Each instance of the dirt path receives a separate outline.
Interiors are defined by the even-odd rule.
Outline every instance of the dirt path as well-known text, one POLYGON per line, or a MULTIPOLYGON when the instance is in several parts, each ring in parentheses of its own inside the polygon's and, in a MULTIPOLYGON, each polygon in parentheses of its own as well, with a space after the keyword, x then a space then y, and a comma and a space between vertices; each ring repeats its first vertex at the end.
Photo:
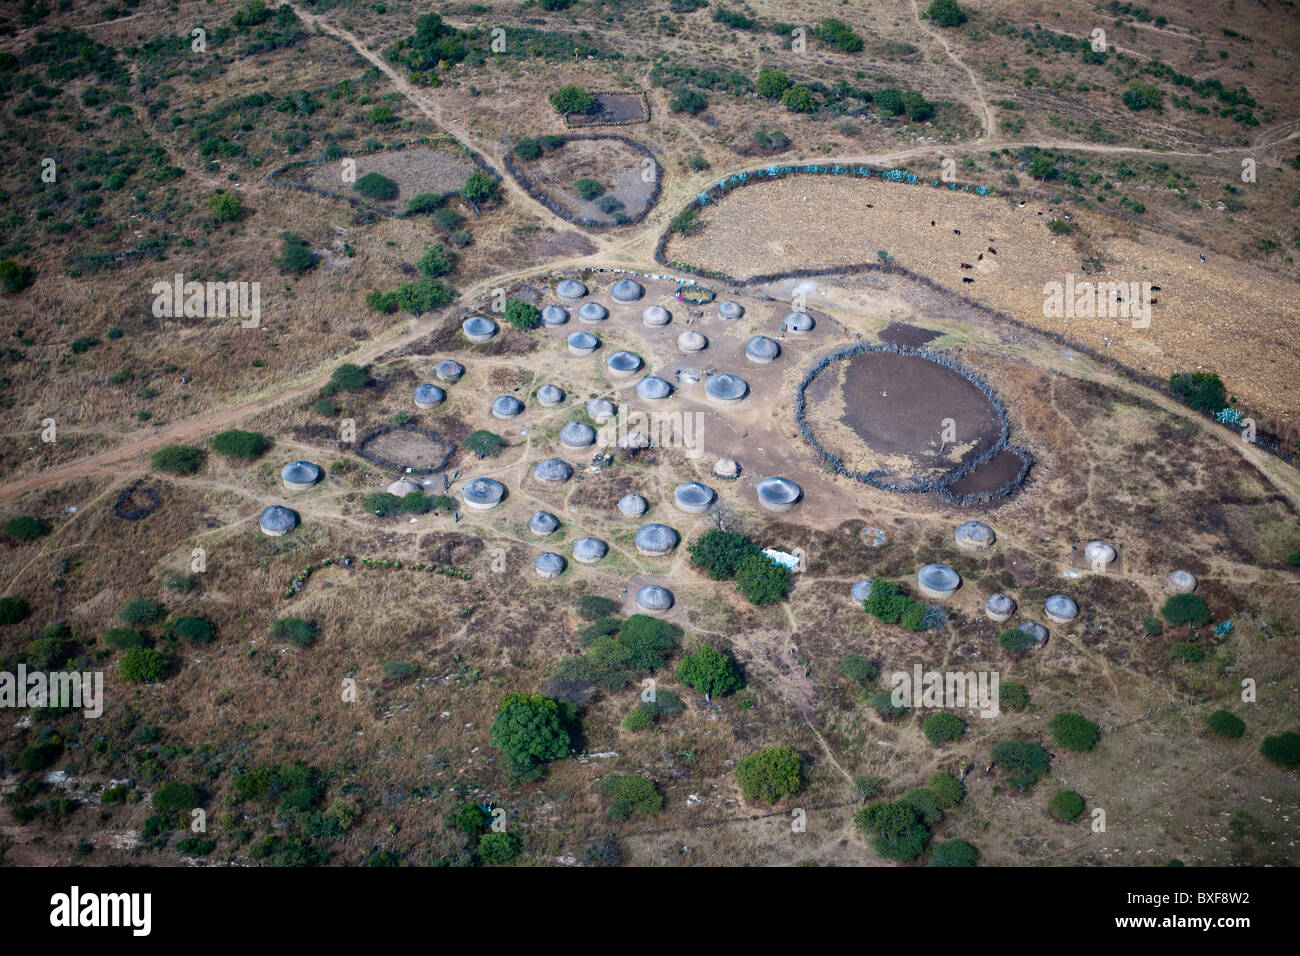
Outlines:
POLYGON ((948 57, 964 71, 969 78, 979 104, 982 119, 983 137, 986 148, 988 141, 993 137, 996 126, 994 114, 973 71, 952 49, 944 37, 930 28, 921 16, 917 0, 910 0, 914 18, 919 29, 941 45, 948 57))

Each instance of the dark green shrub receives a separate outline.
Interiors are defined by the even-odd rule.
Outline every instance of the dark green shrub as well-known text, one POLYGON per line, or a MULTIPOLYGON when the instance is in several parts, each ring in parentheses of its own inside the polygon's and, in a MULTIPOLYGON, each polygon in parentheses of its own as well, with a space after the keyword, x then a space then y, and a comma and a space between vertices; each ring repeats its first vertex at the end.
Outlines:
POLYGON ((160 619, 166 610, 157 603, 140 598, 135 598, 127 601, 117 612, 118 619, 127 625, 140 625, 152 623, 160 619))
POLYGON ((669 102, 670 111, 676 113, 685 113, 689 115, 695 115, 708 108, 708 99, 704 93, 694 88, 684 86, 679 88, 669 102))
POLYGON ((400 660, 393 660, 385 663, 383 667, 384 674, 386 678, 402 681, 414 676, 419 673, 419 667, 410 661, 400 660))
POLYGON ((966 725, 963 721, 951 714, 941 712, 928 714, 922 722, 922 732, 931 743, 937 746, 959 738, 965 731, 966 725))
POLYGON ((1204 651, 1197 643, 1190 642, 1177 642, 1170 647, 1169 656, 1172 660, 1187 664, 1193 664, 1200 663, 1204 658, 1204 651))
POLYGON ((631 731, 638 731, 648 729, 655 725, 655 718, 653 713, 643 708, 638 708, 631 711, 622 719, 621 726, 625 729, 631 731))
POLYGON ((1213 414, 1226 406, 1226 392, 1224 384, 1218 375, 1211 372, 1199 371, 1188 373, 1174 373, 1170 379, 1169 386, 1172 393, 1182 402, 1192 408, 1208 414, 1213 414))
POLYGON ((204 452, 200 449, 185 445, 167 445, 156 450, 150 457, 151 465, 158 470, 177 475, 191 475, 197 473, 203 465, 205 458, 204 452))
POLYGON ((872 660, 857 654, 851 653, 843 657, 840 663, 840 670, 842 674, 860 685, 865 685, 875 680, 879 674, 879 668, 872 660))
POLYGON ((1063 822, 1070 823, 1077 819, 1084 811, 1085 803, 1082 797, 1076 792, 1067 790, 1060 790, 1049 800, 1049 810, 1054 817, 1063 822))
POLYGON ((663 799, 653 781, 643 777, 627 775, 611 775, 601 780, 597 788, 602 794, 611 798, 608 815, 616 819, 625 820, 638 815, 650 815, 662 809, 663 799))
POLYGON ((104 642, 109 646, 118 650, 126 650, 145 646, 144 636, 139 632, 131 628, 111 628, 104 633, 104 642))
POLYGON ((875 693, 868 700, 868 705, 883 716, 895 716, 907 712, 908 708, 906 705, 898 705, 893 702, 893 694, 888 690, 875 693))
POLYGON ((353 189, 362 195, 370 199, 384 201, 390 201, 397 198, 400 192, 398 185, 392 180, 376 172, 372 171, 359 177, 353 185, 353 189))
POLYGON ((514 154, 521 159, 528 161, 536 159, 542 154, 542 150, 536 140, 531 138, 525 138, 518 141, 513 148, 514 154))
POLYGON ((149 648, 135 647, 126 650, 119 662, 119 673, 122 679, 131 682, 150 682, 158 680, 167 672, 170 662, 164 654, 149 648))
POLYGON ((233 429, 216 434, 211 443, 212 450, 229 457, 241 459, 255 459, 272 446, 270 442, 262 433, 233 429))
POLYGON ((1008 681, 1000 684, 999 689, 999 705, 1013 711, 1024 711, 1030 702, 1030 696, 1022 683, 1008 681))
POLYGON ((172 637, 200 644, 209 644, 215 639, 215 632, 210 622, 201 617, 193 616, 185 616, 173 620, 168 627, 168 632, 172 637))
POLYGON ((1174 595, 1167 599, 1161 610, 1162 616, 1171 624, 1187 624, 1191 627, 1208 623, 1212 618, 1202 598, 1198 595, 1191 593, 1183 593, 1174 595))
POLYGON ((24 773, 33 774, 48 767, 58 760, 64 749, 62 739, 56 736, 28 746, 21 751, 18 756, 18 766, 24 773))
POLYGON ((590 200, 594 199, 605 192, 605 186, 596 180, 588 177, 583 177, 574 182, 574 188, 583 199, 590 200))
POLYGON ((169 781, 161 786, 152 796, 151 803, 154 809, 165 811, 189 811, 200 805, 200 795, 193 787, 178 781, 169 781))
POLYGON ((320 258, 316 253, 312 252, 304 238, 291 232, 285 232, 281 234, 282 246, 280 254, 276 260, 280 267, 286 271, 294 273, 303 273, 316 265, 320 258))
POLYGON ((744 681, 737 666, 730 656, 717 651, 712 645, 705 643, 693 654, 686 657, 680 662, 676 672, 677 680, 705 694, 724 696, 744 686, 744 681))
POLYGON ((955 0, 932 0, 926 11, 926 17, 933 21, 938 26, 947 28, 959 26, 965 22, 967 18, 966 13, 955 0))
POLYGON ((478 430, 470 434, 462 443, 462 446, 475 454, 478 459, 484 459, 498 453, 504 444, 502 437, 486 430, 478 430))
POLYGON ((49 523, 29 516, 17 516, 6 521, 3 527, 3 535, 11 540, 24 541, 34 540, 48 533, 50 529, 49 523))
POLYGON ((1022 791, 1033 785, 1041 774, 1048 769, 1049 759, 1048 754, 1039 746, 1030 742, 1015 740, 1003 740, 994 745, 991 751, 991 762, 1007 770, 1009 783, 1022 791))
POLYGON ((715 529, 706 533, 687 546, 691 564, 705 571, 713 580, 733 580, 739 572, 741 564, 746 558, 757 555, 761 557, 761 549, 742 533, 715 529))
POLYGON ((873 834, 872 844, 877 853, 888 859, 905 862, 915 859, 924 852, 930 841, 929 830, 919 821, 914 807, 901 803, 873 803, 858 811, 854 817, 855 826, 865 834, 873 834))
POLYGON ((519 854, 521 847, 520 840, 516 835, 506 832, 491 832, 483 835, 476 850, 482 863, 486 865, 500 865, 508 863, 519 854))
POLYGON ((460 195, 466 200, 476 204, 486 203, 496 196, 498 189, 498 185, 495 179, 481 171, 476 171, 469 176, 461 188, 460 195))
POLYGON ((1231 739, 1238 739, 1244 734, 1245 724, 1238 716, 1226 710, 1221 709, 1214 712, 1208 717, 1207 722, 1211 730, 1221 736, 1231 739))
POLYGON ((755 752, 737 763, 734 774, 741 786, 743 796, 748 800, 758 800, 771 804, 783 797, 798 793, 802 787, 800 760, 798 753, 788 746, 774 745, 755 752))
POLYGON ((462 220, 460 215, 455 209, 448 207, 444 207, 437 210, 435 214, 435 220, 441 228, 449 230, 455 229, 459 225, 462 220))
POLYGON ((737 589, 753 604, 760 606, 779 602, 785 599, 791 586, 791 573, 789 569, 774 562, 764 554, 750 554, 742 559, 737 569, 736 577, 737 589))
POLYGON ((519 298, 512 298, 506 302, 504 317, 507 324, 514 329, 522 331, 529 331, 538 327, 541 323, 541 313, 537 307, 519 298))
POLYGON ((1158 636, 1163 630, 1163 624, 1158 618, 1152 617, 1144 617, 1142 622, 1145 633, 1149 636, 1158 636))
POLYGON ((534 779, 540 774, 543 764, 568 754, 570 737, 561 716, 560 703, 553 699, 541 695, 507 694, 489 731, 493 744, 505 754, 510 774, 516 780, 534 779))
POLYGON ((207 839, 196 837, 184 837, 178 841, 176 845, 179 852, 191 856, 208 856, 215 848, 215 842, 207 839))
POLYGON ((242 211, 242 201, 237 195, 229 193, 217 193, 209 197, 209 210, 214 219, 220 222, 232 222, 238 219, 242 211))
POLYGON ((779 100, 788 88, 793 85, 788 75, 785 71, 774 69, 762 69, 759 74, 754 87, 760 95, 773 100, 779 100))
POLYGON ((920 821, 926 825, 932 825, 941 821, 943 817, 943 811, 936 794, 931 790, 924 788, 917 788, 910 791, 900 799, 899 803, 911 807, 920 821))
POLYGON ((329 417, 337 415, 338 411, 338 407, 332 402, 325 398, 321 398, 316 401, 313 406, 313 410, 318 414, 329 417))
POLYGON ((325 394, 334 394, 340 391, 357 392, 363 390, 369 383, 369 378, 366 372, 360 367, 354 364, 349 363, 340 366, 333 372, 330 379, 324 388, 325 394))
POLYGON ((791 85, 782 95, 781 103, 788 111, 799 113, 807 113, 816 112, 817 104, 811 89, 801 84, 791 85))
POLYGON ((12 259, 0 260, 0 285, 6 293, 13 294, 20 292, 31 284, 32 278, 31 273, 24 267, 12 259))
POLYGON ((617 601, 598 595, 583 595, 576 603, 577 614, 584 620, 593 621, 618 613, 621 606, 617 601))
POLYGON ((435 193, 420 193, 407 201, 406 212, 413 214, 420 214, 437 213, 442 201, 442 195, 435 193))
POLYGON ((1018 628, 1010 628, 1003 631, 1000 635, 998 641, 1001 647, 1014 653, 1023 653, 1035 646, 1035 639, 1033 635, 1018 628))
POLYGON ((428 248, 419 260, 418 265, 422 272, 427 276, 435 278, 446 274, 454 268, 454 259, 446 246, 441 243, 436 243, 428 248))
POLYGON ((975 866, 979 856, 978 850, 966 841, 959 838, 934 844, 928 867, 971 867, 975 866))
POLYGON ((584 114, 592 112, 596 106, 596 98, 582 87, 577 85, 565 85, 551 95, 550 99, 555 109, 562 114, 584 114))
POLYGON ((10 625, 24 620, 31 613, 31 607, 24 599, 17 597, 5 597, 0 599, 0 626, 10 625))
POLYGON ((940 807, 945 809, 956 806, 962 802, 966 794, 965 788, 961 782, 949 774, 940 771, 931 775, 926 782, 926 786, 934 795, 940 807))
POLYGON ((1300 733, 1292 732, 1285 733, 1265 737, 1261 743, 1260 754, 1271 762, 1281 766, 1289 768, 1300 765, 1300 733))
POLYGON ((1083 752, 1089 751, 1097 744, 1100 734, 1098 725, 1073 712, 1062 712, 1057 714, 1050 720, 1048 725, 1057 743, 1061 746, 1074 751, 1083 752))
POLYGON ((315 623, 298 618, 290 618, 277 619, 272 626, 270 633, 273 638, 287 641, 298 647, 307 647, 313 644, 317 638, 318 627, 315 623))

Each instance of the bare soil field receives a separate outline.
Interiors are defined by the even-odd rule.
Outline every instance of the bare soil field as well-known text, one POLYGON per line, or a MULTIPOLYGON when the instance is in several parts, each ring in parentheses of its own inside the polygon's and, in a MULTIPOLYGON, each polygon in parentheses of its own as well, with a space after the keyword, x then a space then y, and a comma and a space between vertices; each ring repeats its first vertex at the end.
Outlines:
POLYGON ((465 181, 477 168, 459 144, 448 143, 431 146, 413 146, 398 150, 383 150, 353 157, 357 179, 373 172, 392 180, 400 189, 399 195, 392 200, 371 199, 355 192, 341 177, 341 161, 326 161, 289 170, 284 174, 286 178, 342 198, 353 199, 393 211, 403 211, 408 201, 415 196, 428 193, 442 195, 458 191, 465 181))
POLYGON ((596 107, 590 114, 570 114, 565 117, 566 123, 573 128, 579 128, 604 125, 627 125, 646 122, 649 118, 649 111, 643 94, 624 93, 599 93, 595 95, 596 107))

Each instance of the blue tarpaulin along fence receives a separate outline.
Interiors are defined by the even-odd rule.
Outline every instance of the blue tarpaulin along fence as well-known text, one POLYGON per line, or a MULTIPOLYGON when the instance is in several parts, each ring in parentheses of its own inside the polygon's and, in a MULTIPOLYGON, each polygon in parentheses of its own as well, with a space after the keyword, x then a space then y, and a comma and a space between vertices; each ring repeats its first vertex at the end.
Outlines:
MULTIPOLYGON (((703 207, 731 189, 756 181, 778 179, 791 175, 844 175, 865 178, 875 176, 896 183, 918 184, 919 180, 916 174, 897 168, 882 170, 860 164, 790 164, 786 165, 770 165, 760 170, 735 173, 720 180, 707 191, 696 195, 696 202, 703 207)), ((983 196, 991 194, 988 187, 953 183, 946 184, 936 181, 931 184, 934 188, 946 187, 983 196)))

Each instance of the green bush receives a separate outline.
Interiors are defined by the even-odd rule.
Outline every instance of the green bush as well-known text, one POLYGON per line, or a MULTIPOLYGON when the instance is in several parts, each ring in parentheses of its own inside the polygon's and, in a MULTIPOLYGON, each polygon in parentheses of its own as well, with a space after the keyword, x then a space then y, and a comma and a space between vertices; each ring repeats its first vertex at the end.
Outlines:
POLYGON ((999 684, 999 705, 1013 711, 1024 711, 1030 703, 1030 696, 1022 683, 1010 681, 999 684))
POLYGON ((1033 648, 1035 644, 1035 639, 1033 635, 1018 628, 1010 628, 1005 630, 1000 634, 998 642, 1001 647, 1014 653, 1022 653, 1033 648))
POLYGON ((384 663, 383 672, 386 678, 402 681, 414 676, 419 673, 419 667, 410 661, 400 660, 394 660, 384 663))
POLYGON ((931 775, 926 782, 927 789, 934 795, 939 807, 947 809, 956 806, 964 800, 966 793, 965 788, 961 782, 949 774, 940 771, 931 775))
POLYGON ((271 447, 271 443, 262 433, 233 429, 219 433, 212 439, 211 446, 212 450, 229 457, 241 459, 255 459, 271 447))
POLYGON ((1196 643, 1188 641, 1186 642, 1178 642, 1170 646, 1169 655, 1170 659, 1187 664, 1196 664, 1204 660, 1204 650, 1196 643))
POLYGON ((522 331, 530 331, 538 327, 541 323, 541 313, 537 307, 519 298, 512 298, 506 302, 504 317, 507 324, 512 328, 522 331))
POLYGON ((437 210, 435 214, 435 220, 440 227, 444 229, 451 230, 456 228, 461 223, 462 219, 458 211, 450 207, 444 207, 437 210))
POLYGON ((281 252, 276 261, 283 270, 293 273, 303 273, 316 265, 320 258, 316 253, 312 252, 304 238, 292 232, 285 232, 281 234, 282 245, 281 252))
POLYGON ((971 867, 975 866, 979 856, 978 850, 965 840, 955 839, 934 844, 928 867, 971 867))
POLYGON ((151 799, 151 804, 154 809, 164 811, 188 811, 200 806, 200 795, 194 787, 177 781, 171 781, 162 785, 153 795, 151 799))
POLYGON ((462 442, 462 446, 475 454, 478 459, 484 459, 498 453, 504 444, 502 437, 486 430, 477 430, 472 433, 462 442))
POLYGON ((340 366, 333 372, 330 379, 324 388, 325 393, 331 395, 340 391, 357 392, 363 390, 369 383, 369 378, 366 372, 360 367, 354 364, 349 363, 340 366))
POLYGON ((20 769, 25 773, 32 774, 49 767, 58 759, 64 749, 62 739, 56 736, 28 746, 19 753, 17 762, 20 769))
POLYGON ((476 204, 486 203, 495 197, 499 188, 496 179, 481 171, 476 171, 467 178, 460 191, 460 195, 466 200, 476 204))
POLYGON ((109 646, 118 650, 126 650, 145 646, 144 636, 139 632, 131 628, 109 628, 104 635, 104 642, 109 646))
POLYGON ((220 222, 231 222, 238 219, 242 211, 242 201, 237 195, 223 192, 209 196, 209 210, 214 219, 220 222))
POLYGON ((598 181, 588 177, 584 177, 577 179, 574 183, 574 188, 583 199, 591 200, 601 195, 605 192, 605 186, 598 181))
POLYGON ((928 826, 940 822, 943 818, 943 811, 938 799, 934 792, 925 788, 917 788, 910 791, 900 799, 899 803, 912 808, 920 822, 928 826))
POLYGON ((1023 791, 1034 784, 1042 773, 1048 769, 1049 761, 1048 754, 1039 746, 1029 742, 1009 739, 1000 741, 991 749, 991 762, 1005 768, 1008 773, 1008 782, 1019 790, 1023 791))
POLYGON ((586 114, 592 112, 596 107, 596 100, 594 96, 582 87, 577 85, 565 85, 551 95, 550 100, 555 109, 562 114, 586 114))
POLYGON ((576 603, 577 614, 585 621, 594 621, 617 613, 621 606, 617 601, 598 595, 583 595, 576 603))
POLYGON ((628 651, 628 665, 639 671, 654 671, 664 665, 667 652, 674 647, 683 632, 677 625, 643 614, 634 614, 625 621, 618 630, 618 642, 628 651))
POLYGON ((119 674, 123 680, 133 682, 152 682, 162 677, 169 668, 169 660, 164 654, 149 648, 136 647, 126 650, 119 662, 119 674))
POLYGON ((338 414, 339 409, 334 403, 327 399, 321 398, 316 401, 313 405, 313 410, 318 414, 323 416, 332 417, 338 414))
POLYGON ((1300 765, 1300 733, 1292 732, 1285 733, 1265 737, 1261 743, 1260 752, 1266 759, 1275 764, 1288 768, 1300 765))
POLYGON ((6 293, 16 294, 31 284, 32 278, 31 273, 24 267, 12 259, 0 260, 0 285, 6 293))
POLYGON ((670 229, 684 237, 695 231, 698 217, 698 210, 688 207, 677 213, 670 222, 670 229))
POLYGON ((1163 632, 1163 623, 1157 618, 1148 616, 1143 618, 1143 626, 1145 633, 1149 636, 1157 636, 1163 632))
POLYGON ((734 774, 741 786, 743 796, 748 800, 758 800, 771 804, 783 797, 798 793, 802 787, 800 760, 798 753, 788 746, 774 745, 755 752, 737 763, 734 774))
POLYGON ((1044 181, 1050 180, 1058 176, 1058 171, 1050 155, 1040 152, 1029 162, 1028 171, 1031 177, 1044 181))
POLYGON ((1226 389, 1220 377, 1212 372, 1199 371, 1188 373, 1174 373, 1170 378, 1169 387, 1174 396, 1193 409, 1209 414, 1220 411, 1226 405, 1226 389))
POLYGON ((17 597, 5 597, 0 599, 0 627, 20 622, 26 618, 31 612, 31 607, 24 599, 17 597))
POLYGON ((298 618, 278 618, 272 626, 270 632, 271 636, 278 640, 286 640, 298 647, 307 647, 313 644, 317 638, 318 627, 315 623, 298 618))
POLYGON ((753 604, 761 606, 780 602, 786 598, 792 582, 790 570, 784 566, 777 564, 761 553, 747 556, 738 565, 736 577, 737 589, 753 604))
POLYGON ((454 259, 446 246, 441 243, 437 243, 428 248, 419 260, 418 265, 422 272, 427 276, 435 278, 446 274, 454 268, 454 259))
POLYGON ((353 184, 353 190, 372 200, 390 201, 397 198, 400 192, 398 185, 392 180, 374 171, 361 175, 353 184))
POLYGON ((761 556, 761 549, 744 534, 715 529, 705 533, 688 546, 688 553, 692 565, 703 570, 714 580, 731 580, 736 577, 744 560, 755 555, 761 556))
POLYGON ((365 511, 379 517, 401 514, 424 514, 433 508, 432 502, 423 492, 412 491, 401 497, 385 492, 372 493, 365 498, 362 506, 365 511))
POLYGON ((436 193, 421 193, 407 200, 406 211, 411 214, 421 214, 436 213, 439 209, 443 200, 443 195, 436 193))
POLYGON ((594 203, 597 209, 606 214, 614 214, 619 212, 624 209, 624 204, 615 196, 611 194, 606 194, 597 198, 594 203))
POLYGON ((745 685, 738 667, 729 655, 725 655, 706 642, 693 654, 686 657, 680 662, 676 672, 676 679, 698 691, 711 695, 726 696, 745 685))
POLYGON ((643 777, 627 775, 611 775, 606 777, 597 784, 597 788, 600 793, 611 798, 608 815, 614 819, 625 820, 638 815, 650 815, 662 809, 663 798, 653 781, 643 777))
POLYGON ((185 837, 177 841, 177 851, 190 856, 207 856, 214 850, 216 845, 214 841, 197 837, 185 837))
POLYGON ((175 619, 169 623, 168 628, 169 635, 176 638, 199 644, 209 644, 215 639, 215 632, 213 626, 205 618, 194 616, 183 616, 175 619))
POLYGON ((959 26, 965 22, 967 18, 966 14, 955 0, 933 0, 926 11, 926 17, 932 20, 938 26, 947 28, 959 26))
POLYGON ((158 470, 177 475, 191 475, 197 473, 203 465, 205 458, 204 452, 200 449, 185 445, 168 445, 160 448, 151 454, 150 459, 151 465, 158 470))
POLYGON ((779 100, 783 95, 793 84, 788 75, 785 71, 774 69, 764 69, 759 72, 755 87, 758 93, 768 99, 779 100))
POLYGON ((539 157, 542 153, 542 149, 535 139, 529 138, 523 138, 516 142, 513 151, 516 156, 526 161, 530 161, 539 157))
POLYGON ((691 115, 695 115, 708 108, 708 100, 706 95, 699 90, 684 86, 679 88, 669 102, 670 111, 676 113, 685 113, 691 115))
POLYGON ((3 535, 10 540, 25 541, 33 540, 47 534, 51 528, 46 521, 28 516, 19 516, 7 520, 3 526, 3 535))
POLYGON ((951 714, 940 712, 927 715, 922 722, 922 732, 931 743, 937 746, 957 739, 966 731, 966 725, 962 720, 951 714))
POLYGON ((876 679, 879 674, 879 667, 870 659, 854 653, 849 653, 842 658, 839 669, 842 674, 860 685, 865 685, 876 679))
POLYGON ((506 832, 491 832, 483 835, 477 847, 477 853, 482 863, 486 865, 500 865, 508 863, 519 854, 521 847, 520 840, 516 835, 506 832))
POLYGON ((905 862, 915 859, 924 852, 930 841, 929 831, 919 820, 915 810, 911 805, 900 803, 876 803, 863 808, 854 815, 854 822, 860 832, 873 834, 872 844, 877 853, 888 859, 905 862))
POLYGON ((1057 743, 1067 749, 1080 752, 1090 751, 1097 744, 1100 734, 1098 725, 1073 712, 1060 712, 1051 719, 1048 725, 1057 743))
POLYGON ((925 604, 905 593, 897 582, 881 579, 873 580, 871 593, 863 603, 864 611, 886 624, 900 623, 912 630, 922 630, 925 613, 925 604))
POLYGON ((817 104, 811 89, 801 84, 791 85, 782 95, 781 103, 787 110, 797 113, 807 113, 816 112, 817 104))
POLYGON ((873 799, 880 794, 885 782, 882 777, 871 775, 859 775, 854 778, 854 787, 858 797, 865 801, 873 799))
POLYGON ((567 754, 571 740, 561 715, 559 701, 542 696, 511 693, 504 698, 490 731, 492 743, 505 754, 510 774, 516 780, 534 779, 540 774, 543 764, 567 754))
POLYGON ((1245 723, 1236 715, 1226 710, 1221 710, 1216 711, 1209 716, 1207 720, 1208 725, 1212 731, 1221 736, 1231 739, 1237 739, 1244 735, 1245 723))
POLYGON ((1139 111, 1149 109, 1162 110, 1164 92, 1154 85, 1137 82, 1131 82, 1121 97, 1123 102, 1131 111, 1139 111))
POLYGON ((655 718, 653 713, 643 708, 638 707, 626 714, 621 723, 624 730, 637 731, 648 729, 655 725, 655 718))
POLYGON ((1073 791, 1061 790, 1054 795, 1049 802, 1049 810, 1054 817, 1063 822, 1069 823, 1074 821, 1084 812, 1085 802, 1079 794, 1073 791))
POLYGON ((843 52, 851 53, 860 51, 863 47, 863 40, 842 20, 828 17, 823 19, 812 31, 817 38, 827 45, 832 46, 843 52))
POLYGON ((1188 624, 1189 628, 1193 626, 1206 624, 1211 620, 1211 616, 1202 598, 1198 595, 1191 593, 1184 593, 1174 595, 1167 599, 1161 610, 1162 616, 1171 624, 1188 624))
POLYGON ((127 601, 117 612, 118 619, 127 625, 140 625, 152 623, 160 619, 166 610, 162 606, 154 602, 140 598, 135 598, 127 601))

